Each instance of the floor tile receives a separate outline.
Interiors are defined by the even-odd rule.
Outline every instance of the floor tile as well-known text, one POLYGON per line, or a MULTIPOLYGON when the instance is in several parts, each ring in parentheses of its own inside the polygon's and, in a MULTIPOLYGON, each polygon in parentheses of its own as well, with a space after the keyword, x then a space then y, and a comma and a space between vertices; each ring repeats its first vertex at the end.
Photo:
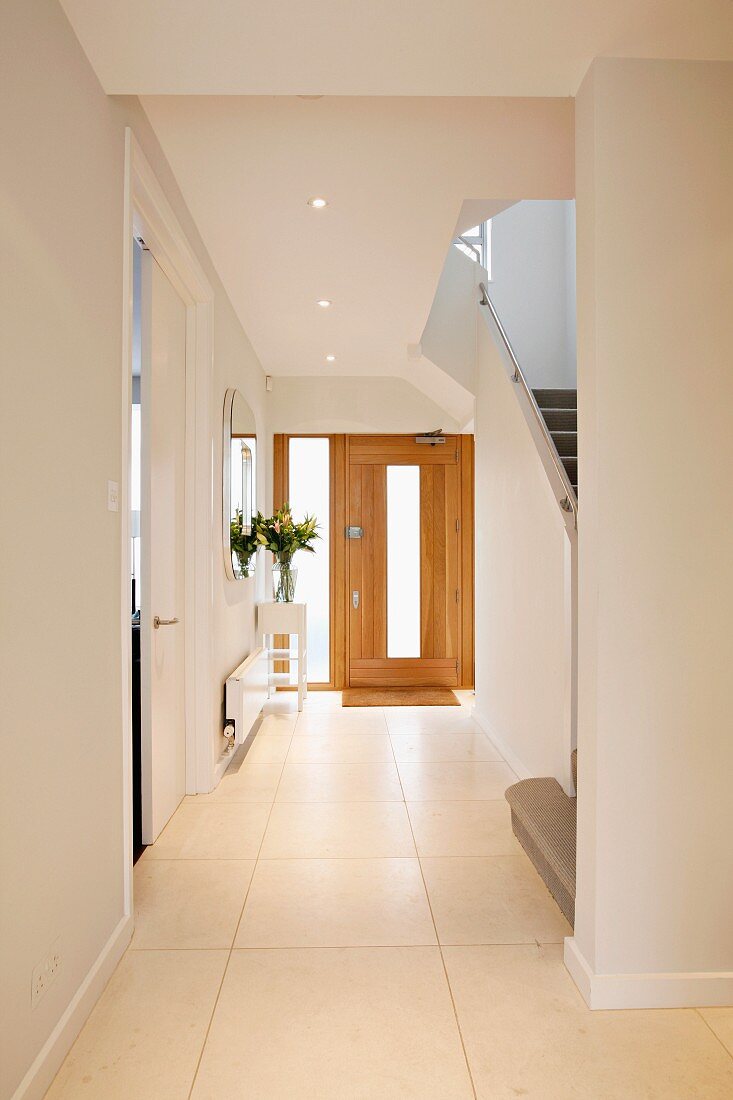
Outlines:
POLYGON ((388 763, 394 760, 390 740, 386 733, 382 735, 358 733, 342 732, 299 737, 295 735, 291 743, 287 759, 289 763, 354 763, 359 762, 388 763))
POLYGON ((342 693, 339 691, 334 692, 326 691, 315 691, 311 690, 308 694, 306 702, 306 709, 308 713, 315 711, 330 710, 340 710, 342 707, 342 693))
POLYGON ((298 710, 298 699, 297 692, 276 692, 268 699, 263 708, 264 715, 285 715, 289 714, 297 717, 300 712, 298 710))
POLYGON ((132 944, 133 949, 206 949, 231 947, 255 864, 254 860, 140 860, 134 870, 134 895, 135 929, 132 944))
POLYGON ((438 948, 432 947, 233 952, 192 1095, 195 1100, 370 1100, 469 1100, 473 1096, 438 948), (231 1030, 235 1021, 241 1021, 234 1038, 231 1030))
POLYGON ((455 733, 415 732, 413 733, 394 733, 390 735, 395 758, 399 762, 434 762, 499 761, 503 759, 500 753, 483 733, 455 733))
POLYGON ((394 733, 413 732, 476 733, 482 732, 480 728, 462 708, 418 708, 417 712, 411 712, 409 708, 394 708, 384 712, 389 730, 394 733))
POLYGON ((277 795, 277 802, 403 801, 402 790, 396 766, 392 763, 288 763, 284 767, 277 795))
POLYGON ((699 1009, 699 1013, 733 1057, 733 1007, 712 1007, 699 1009))
POLYGON ((46 1100, 142 1100, 183 1100, 190 1088, 228 956, 227 951, 127 951, 47 1093, 46 1100))
POLYGON ((476 762, 433 763, 398 763, 398 769, 406 799, 410 801, 437 801, 503 799, 507 787, 516 782, 516 777, 512 770, 503 762, 480 761, 476 762))
POLYGON ((406 809, 403 803, 393 802, 369 803, 276 803, 272 810, 261 853, 261 858, 366 858, 412 856, 416 854, 406 809))
POLYGON ((249 859, 256 858, 271 808, 267 803, 228 803, 192 804, 184 802, 178 809, 155 843, 144 851, 142 859, 249 859))
POLYGON ((523 854, 519 856, 501 856, 481 858, 420 858, 440 942, 444 944, 502 944, 540 942, 560 942, 572 933, 571 928, 527 857, 523 854))
POLYGON ((694 1010, 646 1011, 588 1011, 563 965, 561 945, 546 946, 445 948, 444 954, 463 1036, 479 1100, 515 1100, 518 1096, 547 1100, 728 1100, 733 1094, 733 1062, 694 1010))
POLYGON ((326 734, 339 734, 350 733, 386 735, 388 731, 384 718, 379 714, 371 714, 364 716, 356 716, 348 714, 322 712, 308 715, 301 718, 296 724, 294 736, 306 736, 326 734))
POLYGON ((261 723, 257 733, 261 735, 276 733, 292 735, 294 731, 298 718, 298 711, 293 712, 278 712, 266 714, 261 723))
POLYGON ((464 706, 405 706, 385 707, 384 712, 388 720, 402 721, 416 719, 435 720, 449 717, 471 717, 464 706))
MULTIPOLYGON (((334 712, 339 716, 346 720, 360 720, 365 719, 382 725, 385 721, 385 710, 381 707, 371 707, 367 706, 359 707, 340 707, 334 712)), ((305 712, 303 717, 308 718, 309 714, 305 712)))
POLYGON ((246 754, 246 760, 250 763, 283 763, 286 759, 292 738, 290 734, 276 733, 270 733, 262 734, 258 733, 246 754))
POLYGON ((408 721, 395 723, 391 721, 387 724, 390 734, 399 735, 426 733, 461 734, 466 735, 470 734, 486 736, 480 728, 469 718, 459 718, 452 721, 420 720, 408 721))
POLYGON ((406 858, 333 859, 259 860, 235 942, 235 947, 338 947, 423 945, 437 943, 418 860, 406 858))
POLYGON ((408 810, 419 855, 439 857, 473 857, 522 854, 522 850, 512 831, 509 805, 503 800, 488 801, 416 802, 408 803, 408 810))
POLYGON ((254 763, 249 756, 239 749, 216 788, 208 794, 190 795, 185 798, 185 803, 202 804, 213 802, 273 802, 282 770, 282 763, 254 763))

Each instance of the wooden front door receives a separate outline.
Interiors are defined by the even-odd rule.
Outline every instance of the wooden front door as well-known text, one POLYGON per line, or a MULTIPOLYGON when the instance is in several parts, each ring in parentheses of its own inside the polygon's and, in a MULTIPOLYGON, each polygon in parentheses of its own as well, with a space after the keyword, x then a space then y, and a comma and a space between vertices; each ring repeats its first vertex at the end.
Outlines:
POLYGON ((472 654, 472 608, 463 610, 464 597, 472 600, 472 546, 465 546, 466 537, 472 542, 472 438, 448 435, 434 445, 417 443, 414 436, 351 436, 347 438, 347 624, 348 644, 347 681, 350 686, 408 686, 423 685, 455 687, 472 682, 472 669, 461 668, 464 652, 472 654), (471 509, 470 522, 463 522, 464 509, 471 509), (468 624, 471 636, 464 644, 464 627, 468 624))

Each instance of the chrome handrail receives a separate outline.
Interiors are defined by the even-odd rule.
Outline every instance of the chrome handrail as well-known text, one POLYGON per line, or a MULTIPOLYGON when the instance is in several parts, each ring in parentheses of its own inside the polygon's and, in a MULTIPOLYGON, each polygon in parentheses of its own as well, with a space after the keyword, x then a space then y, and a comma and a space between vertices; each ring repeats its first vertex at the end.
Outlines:
POLYGON ((482 257, 480 249, 470 241, 461 235, 459 234, 454 238, 454 243, 460 242, 464 247, 470 249, 476 256, 479 263, 482 261, 482 257))
POLYGON ((541 411, 521 368, 511 344, 488 293, 484 283, 480 282, 477 287, 482 294, 478 304, 488 308, 505 350, 514 370, 511 380, 522 387, 538 426, 546 444, 549 456, 562 483, 565 494, 558 502, 563 511, 573 514, 574 524, 577 529, 578 504, 576 495, 541 411))

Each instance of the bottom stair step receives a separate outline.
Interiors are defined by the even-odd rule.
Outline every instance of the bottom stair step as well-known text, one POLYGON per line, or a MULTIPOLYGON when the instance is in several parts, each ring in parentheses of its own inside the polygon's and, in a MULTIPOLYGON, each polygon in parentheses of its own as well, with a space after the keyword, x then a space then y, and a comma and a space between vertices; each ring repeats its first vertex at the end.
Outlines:
POLYGON ((508 788, 505 796, 510 806, 513 831, 570 924, 574 926, 576 881, 576 799, 567 796, 555 778, 535 778, 521 781, 508 788))

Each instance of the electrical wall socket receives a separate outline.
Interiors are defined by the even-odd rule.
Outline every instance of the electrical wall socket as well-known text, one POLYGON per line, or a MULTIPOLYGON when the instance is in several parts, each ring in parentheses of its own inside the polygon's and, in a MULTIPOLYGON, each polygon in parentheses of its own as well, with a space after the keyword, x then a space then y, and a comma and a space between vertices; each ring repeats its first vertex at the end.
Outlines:
POLYGON ((35 1007, 56 979, 61 969, 62 963, 60 940, 57 940, 45 958, 37 964, 32 973, 31 998, 31 1008, 35 1007))

